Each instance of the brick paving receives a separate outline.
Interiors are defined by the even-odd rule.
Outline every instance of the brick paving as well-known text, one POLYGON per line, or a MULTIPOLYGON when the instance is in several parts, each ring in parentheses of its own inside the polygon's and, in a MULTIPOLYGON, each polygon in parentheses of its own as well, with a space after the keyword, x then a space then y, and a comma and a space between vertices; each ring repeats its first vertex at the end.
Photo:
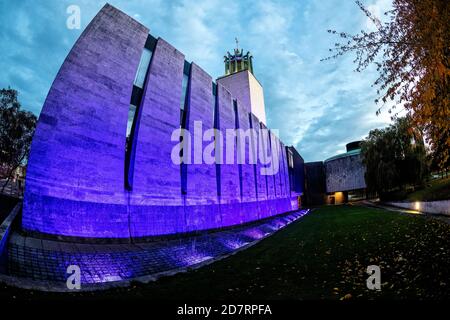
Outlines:
POLYGON ((76 265, 80 267, 81 273, 81 284, 88 288, 95 288, 100 283, 109 283, 155 276, 173 273, 214 261, 229 255, 235 251, 251 245, 266 237, 308 213, 308 210, 300 210, 285 215, 272 218, 259 223, 206 234, 162 241, 147 242, 128 244, 92 244, 46 240, 32 237, 26 237, 14 232, 10 238, 8 250, 8 266, 9 278, 17 281, 19 286, 33 287, 33 282, 42 283, 54 290, 63 290, 66 285, 66 279, 70 275, 66 273, 68 265, 76 265))

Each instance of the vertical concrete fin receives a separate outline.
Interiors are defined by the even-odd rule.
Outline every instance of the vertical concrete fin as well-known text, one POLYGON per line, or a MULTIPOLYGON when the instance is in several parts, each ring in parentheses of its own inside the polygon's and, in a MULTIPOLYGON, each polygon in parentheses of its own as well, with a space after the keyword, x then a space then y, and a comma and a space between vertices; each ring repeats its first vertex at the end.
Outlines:
POLYGON ((191 67, 187 114, 188 114, 186 128, 189 132, 191 137, 190 151, 192 163, 186 165, 187 173, 186 214, 188 230, 193 230, 213 228, 220 226, 220 218, 217 195, 216 168, 214 162, 214 152, 209 152, 211 159, 205 154, 206 158, 203 158, 203 152, 209 150, 214 151, 208 147, 214 146, 214 135, 212 130, 214 129, 214 112, 215 104, 213 100, 212 89, 212 78, 196 64, 192 62, 191 67), (203 141, 204 134, 208 131, 212 134, 209 141, 203 141))
POLYGON ((235 130, 235 117, 232 97, 228 90, 219 83, 217 85, 218 120, 219 130, 223 137, 223 148, 224 152, 222 154, 223 160, 223 164, 220 165, 220 180, 221 188, 220 207, 222 223, 223 226, 228 226, 239 222, 240 206, 240 186, 238 165, 236 161, 235 138, 231 141, 227 141, 227 129, 235 130), (227 160, 227 154, 232 155, 232 159, 227 160))
POLYGON ((242 198, 243 208, 242 217, 244 221, 256 220, 258 211, 257 204, 254 170, 253 164, 250 164, 250 155, 252 134, 251 133, 249 119, 249 112, 247 112, 246 107, 241 106, 238 101, 237 107, 239 130, 242 136, 237 139, 238 143, 237 148, 238 152, 243 153, 242 158, 243 162, 240 166, 242 171, 242 198))
POLYGON ((142 99, 139 124, 136 140, 135 165, 133 188, 130 204, 132 236, 137 237, 170 233, 183 232, 185 223, 183 203, 181 195, 181 184, 180 165, 173 162, 171 157, 172 149, 178 142, 178 137, 172 142, 172 135, 176 129, 180 129, 180 103, 182 91, 182 84, 184 60, 184 55, 164 40, 159 38, 156 45, 142 99))
POLYGON ((139 61, 149 30, 122 12, 109 5, 105 5, 85 29, 69 53, 59 71, 51 87, 43 107, 33 140, 28 164, 23 215, 23 228, 30 230, 53 234, 88 237, 128 237, 126 202, 124 195, 124 164, 127 118, 133 83, 139 61))

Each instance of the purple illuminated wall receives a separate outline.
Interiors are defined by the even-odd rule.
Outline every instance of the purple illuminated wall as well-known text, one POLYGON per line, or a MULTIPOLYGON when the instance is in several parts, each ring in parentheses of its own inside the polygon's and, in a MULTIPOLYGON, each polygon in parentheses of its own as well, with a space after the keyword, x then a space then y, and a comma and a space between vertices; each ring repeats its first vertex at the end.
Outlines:
POLYGON ((139 61, 149 30, 125 14, 106 4, 86 28, 71 50, 56 76, 42 109, 32 145, 28 163, 23 213, 23 228, 41 232, 75 236, 100 237, 129 237, 127 206, 123 188, 124 182, 124 151, 128 111, 133 82, 139 61))
MULTIPOLYGON (((243 150, 242 158, 245 158, 245 164, 241 164, 242 184, 242 195, 241 216, 243 221, 249 221, 258 219, 258 207, 256 193, 255 177, 253 165, 249 161, 249 155, 253 142, 251 138, 245 138, 245 144, 242 148, 240 143, 244 143, 244 138, 238 138, 238 143, 237 147, 239 150, 243 150)), ((237 116, 239 129, 244 130, 241 132, 250 132, 249 128, 250 128, 249 114, 239 101, 237 103, 237 110, 238 114, 237 116)))
MULTIPOLYGON (((275 205, 276 198, 274 182, 274 176, 270 175, 265 175, 266 179, 268 194, 268 198, 267 205, 268 211, 267 216, 270 216, 278 213, 277 212, 275 205)), ((268 150, 268 151, 264 153, 266 157, 266 155, 271 156, 270 134, 268 134, 267 127, 262 123, 260 123, 261 129, 266 131, 267 135, 263 135, 262 141, 263 145, 263 148, 268 150)))
MULTIPOLYGON (((180 105, 185 56, 161 38, 157 40, 143 90, 141 103, 137 109, 130 161, 131 189, 126 189, 124 185, 126 129, 134 78, 149 30, 125 14, 109 5, 105 5, 84 31, 65 60, 49 92, 41 113, 33 141, 28 165, 23 212, 23 227, 27 230, 59 235, 100 238, 130 238, 179 233, 235 225, 296 209, 290 196, 285 148, 274 134, 264 142, 267 147, 280 149, 280 169, 276 176, 264 176, 260 174, 261 163, 237 165, 234 153, 235 164, 189 164, 184 172, 179 164, 172 163, 171 152, 176 142, 171 141, 172 132, 180 127, 180 105), (186 180, 186 190, 181 190, 186 180)), ((211 77, 196 64, 192 62, 185 109, 186 115, 186 128, 193 134, 194 121, 202 121, 203 131, 214 127, 214 116, 218 127, 223 133, 225 150, 234 146, 227 145, 225 129, 260 128, 261 124, 255 116, 248 113, 249 108, 237 100, 237 118, 233 106, 234 94, 217 83, 217 106, 213 99, 211 77)), ((247 144, 245 148, 247 161, 253 146, 247 144)))
POLYGON ((282 191, 281 210, 283 212, 291 210, 290 205, 290 189, 288 171, 287 165, 286 150, 285 145, 280 141, 279 140, 280 148, 280 183, 282 187, 282 191))
MULTIPOLYGON (((268 216, 267 195, 266 176, 261 174, 262 163, 259 160, 255 166, 256 181, 257 191, 256 195, 258 202, 258 209, 259 217, 262 218, 268 216)), ((260 138, 260 124, 259 120, 255 115, 251 114, 252 129, 254 129, 257 135, 256 138, 258 142, 260 138)), ((259 157, 259 153, 261 146, 257 143, 255 151, 257 156, 259 157)))
POLYGON ((133 190, 130 196, 130 217, 132 232, 132 236, 137 237, 160 234, 181 232, 185 231, 184 207, 181 192, 181 185, 180 166, 171 161, 171 152, 173 145, 171 139, 172 131, 180 127, 180 110, 181 88, 183 73, 184 55, 162 39, 158 39, 151 63, 148 77, 145 85, 138 124, 137 137, 135 138, 136 150, 134 166, 134 173, 133 190))
POLYGON ((202 164, 201 154, 194 153, 194 145, 201 145, 203 151, 210 142, 203 142, 202 132, 214 128, 214 108, 212 92, 212 78, 196 64, 191 63, 190 84, 188 94, 186 129, 191 132, 192 140, 190 145, 192 158, 192 164, 187 165, 186 187, 186 226, 189 231, 208 228, 216 228, 221 226, 221 221, 218 201, 216 177, 216 169, 215 165, 208 165, 202 164), (202 131, 194 131, 194 122, 198 121, 202 123, 202 131))
MULTIPOLYGON (((220 178, 219 176, 220 192, 219 197, 221 217, 223 226, 227 226, 243 222, 240 215, 241 207, 239 172, 236 155, 234 153, 234 159, 232 164, 223 160, 224 164, 219 165, 220 178)), ((234 144, 229 146, 226 140, 226 129, 235 129, 235 117, 233 107, 232 96, 221 84, 217 84, 218 106, 218 128, 222 134, 224 139, 223 146, 224 150, 223 155, 224 159, 228 149, 234 148, 234 144)))

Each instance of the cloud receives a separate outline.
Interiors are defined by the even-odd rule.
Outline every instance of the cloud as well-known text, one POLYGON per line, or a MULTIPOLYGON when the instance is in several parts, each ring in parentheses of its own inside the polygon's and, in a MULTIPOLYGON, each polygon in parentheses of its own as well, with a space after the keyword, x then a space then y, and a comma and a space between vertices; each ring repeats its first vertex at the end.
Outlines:
MULTIPOLYGON (((319 61, 329 54, 328 50, 338 39, 327 33, 327 29, 356 33, 366 27, 367 19, 352 1, 331 0, 327 1, 267 0, 254 2, 250 7, 248 1, 192 0, 137 0, 133 1, 111 0, 109 2, 147 26, 153 35, 162 37, 184 53, 187 60, 196 62, 215 79, 223 74, 223 55, 235 47, 234 38, 238 36, 241 48, 251 51, 254 57, 255 75, 264 87, 268 126, 280 130, 280 137, 286 145, 295 145, 306 161, 321 160, 344 151, 345 143, 362 138, 372 128, 385 126, 389 121, 389 115, 375 116, 375 89, 371 87, 376 75, 372 68, 361 74, 353 71, 354 67, 351 55, 324 62, 319 61)), ((53 0, 38 2, 30 0, 0 2, 0 49, 2 53, 0 87, 10 86, 18 89, 23 106, 38 115, 51 84, 68 52, 85 27, 106 1, 72 0, 53 0), (72 4, 80 5, 82 30, 70 30, 66 28, 66 7, 72 4)), ((374 12, 384 12, 390 5, 390 0, 374 0, 366 3, 374 12)))
MULTIPOLYGON (((392 1, 390 0, 375 0, 374 2, 366 5, 367 8, 371 13, 374 17, 378 18, 381 22, 385 22, 387 17, 383 14, 386 12, 392 9, 392 1)), ((369 31, 373 31, 377 29, 374 23, 368 18, 366 18, 366 27, 369 31)))
POLYGON ((328 49, 338 40, 327 33, 326 29, 336 29, 340 31, 358 32, 365 22, 365 18, 353 2, 311 2, 297 8, 297 14, 289 19, 291 25, 284 25, 284 35, 288 34, 289 51, 294 52, 296 56, 301 57, 301 63, 292 63, 285 56, 282 63, 277 61, 277 74, 271 76, 269 87, 265 81, 269 75, 262 80, 265 90, 270 126, 279 128, 282 140, 297 147, 307 161, 322 160, 343 151, 346 143, 364 137, 371 128, 383 126, 390 121, 384 114, 380 118, 375 115, 377 107, 374 102, 376 92, 371 86, 376 76, 375 70, 369 68, 366 73, 355 73, 351 55, 334 60, 322 62, 319 60, 329 55, 328 49), (356 127, 352 122, 359 122, 356 127))

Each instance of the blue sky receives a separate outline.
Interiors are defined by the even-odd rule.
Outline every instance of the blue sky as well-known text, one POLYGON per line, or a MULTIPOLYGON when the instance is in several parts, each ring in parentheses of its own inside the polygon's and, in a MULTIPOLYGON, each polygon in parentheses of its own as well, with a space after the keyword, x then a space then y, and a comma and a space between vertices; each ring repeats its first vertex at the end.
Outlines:
MULTIPOLYGON (((294 145, 306 161, 322 160, 345 151, 345 143, 367 136, 370 129, 386 126, 390 121, 387 111, 380 116, 375 115, 377 107, 374 102, 377 90, 371 86, 377 74, 372 68, 362 73, 354 72, 353 56, 349 55, 332 61, 321 62, 338 38, 327 33, 328 28, 354 33, 362 29, 374 28, 352 0, 233 1, 209 0, 109 0, 110 3, 149 27, 152 35, 162 37, 184 53, 188 61, 195 61, 215 79, 223 74, 223 55, 235 47, 234 37, 238 37, 241 47, 253 53, 255 74, 264 87, 267 119, 270 128, 279 129, 281 139, 288 145, 294 145)), ((82 0, 22 0, 18 1, 0 0, 0 87, 10 86, 20 91, 19 98, 24 108, 39 114, 47 93, 58 70, 73 44, 89 22, 106 1, 82 0), (71 30, 66 27, 67 7, 74 4, 81 8, 81 30, 71 30)), ((379 15, 390 8, 390 0, 363 0, 364 4, 374 13, 379 15)))

